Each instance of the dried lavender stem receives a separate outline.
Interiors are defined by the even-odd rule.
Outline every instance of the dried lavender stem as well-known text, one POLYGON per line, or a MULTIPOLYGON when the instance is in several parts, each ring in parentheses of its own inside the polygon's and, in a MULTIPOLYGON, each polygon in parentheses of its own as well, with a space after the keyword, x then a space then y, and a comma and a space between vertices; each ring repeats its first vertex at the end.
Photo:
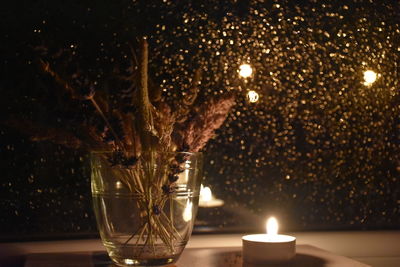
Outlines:
POLYGON ((147 222, 145 222, 139 227, 138 228, 132 235, 131 235, 129 239, 127 239, 124 243, 124 245, 127 245, 132 238, 144 227, 147 222))
POLYGON ((139 174, 136 173, 136 175, 133 170, 130 170, 129 172, 133 180, 136 181, 137 184, 140 190, 138 190, 139 192, 144 193, 144 189, 141 181, 139 177, 140 177, 139 174))
POLYGON ((167 222, 167 225, 170 226, 171 230, 175 232, 179 238, 183 240, 182 236, 181 235, 176 229, 173 225, 173 217, 171 217, 171 221, 168 217, 163 211, 162 214, 165 218, 167 222))
POLYGON ((125 150, 124 144, 121 141, 118 137, 118 136, 115 132, 113 128, 99 106, 93 97, 90 97, 89 99, 96 109, 100 115, 103 119, 107 126, 110 130, 114 137, 117 141, 121 147, 121 148, 125 150))
POLYGON ((79 99, 81 98, 77 96, 74 89, 54 71, 51 68, 49 63, 39 59, 40 65, 41 68, 43 72, 50 74, 56 82, 63 86, 69 93, 72 99, 79 99))

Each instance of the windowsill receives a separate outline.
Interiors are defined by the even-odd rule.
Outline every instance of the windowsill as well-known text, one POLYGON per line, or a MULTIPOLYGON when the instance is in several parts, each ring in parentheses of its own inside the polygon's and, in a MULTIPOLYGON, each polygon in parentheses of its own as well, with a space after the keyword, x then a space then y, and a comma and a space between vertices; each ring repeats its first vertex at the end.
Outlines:
MULTIPOLYGON (((382 266, 389 267, 400 266, 400 231, 340 231, 336 232, 298 232, 290 234, 297 237, 297 244, 308 244, 331 252, 340 255, 348 257, 373 266, 382 266)), ((22 256, 33 253, 50 253, 73 252, 98 251, 105 251, 99 239, 90 239, 88 240, 70 240, 60 241, 26 242, 0 243, 0 264, 6 258, 18 256, 22 256)), ((214 235, 193 235, 190 240, 186 248, 238 247, 241 247, 241 237, 244 234, 218 234, 214 235)))

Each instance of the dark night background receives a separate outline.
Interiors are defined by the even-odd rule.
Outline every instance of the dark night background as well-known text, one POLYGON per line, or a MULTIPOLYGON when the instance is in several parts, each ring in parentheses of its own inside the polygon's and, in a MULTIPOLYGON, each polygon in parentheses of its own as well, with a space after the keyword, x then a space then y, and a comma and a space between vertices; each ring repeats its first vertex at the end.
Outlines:
POLYGON ((226 202, 226 207, 199 213, 202 222, 222 231, 262 228, 242 216, 254 216, 263 221, 268 214, 275 214, 287 230, 356 229, 400 229, 400 183, 399 178, 400 142, 399 99, 400 41, 400 9, 398 1, 227 1, 51 1, 37 0, 33 1, 8 1, 2 4, 0 15, 1 40, 0 45, 0 158, 1 162, 0 195, 0 240, 83 237, 96 235, 96 228, 91 206, 90 177, 86 153, 46 141, 32 142, 27 133, 12 126, 12 121, 22 120, 68 128, 71 122, 85 116, 65 109, 55 93, 59 86, 39 70, 38 59, 44 59, 81 91, 93 90, 99 92, 124 85, 115 81, 115 71, 123 69, 129 56, 129 46, 135 47, 140 36, 147 36, 150 44, 150 73, 170 102, 185 96, 185 87, 198 65, 203 67, 201 95, 216 95, 229 91, 237 94, 237 103, 215 138, 205 148, 205 185, 209 185, 217 196, 226 202), (237 70, 243 62, 253 66, 254 75, 245 81, 238 76, 237 70), (379 75, 373 85, 364 85, 363 72, 371 69, 379 75), (255 90, 260 96, 259 102, 251 103, 246 98, 248 90, 255 90), (235 215, 233 210, 240 210, 251 215, 235 215))

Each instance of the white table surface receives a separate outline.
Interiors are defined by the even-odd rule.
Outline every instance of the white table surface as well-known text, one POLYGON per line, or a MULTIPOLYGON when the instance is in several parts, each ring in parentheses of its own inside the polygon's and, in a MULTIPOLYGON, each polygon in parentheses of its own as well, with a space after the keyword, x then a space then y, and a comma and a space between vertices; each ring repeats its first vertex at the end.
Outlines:
MULTIPOLYGON (((314 246, 331 252, 335 254, 345 256, 375 267, 400 267, 400 231, 339 231, 337 232, 304 232, 288 233, 297 237, 297 244, 305 244, 314 246)), ((3 259, 13 256, 24 255, 35 253, 53 253, 76 252, 99 251, 105 251, 99 239, 89 239, 87 240, 65 240, 61 241, 27 242, 0 243, 0 264, 3 259)), ((241 247, 241 238, 244 234, 202 235, 193 235, 190 240, 186 248, 241 247)))
MULTIPOLYGON (((370 265, 365 264, 350 258, 334 254, 310 245, 296 245, 296 256, 289 261, 282 263, 274 263, 254 264, 243 261, 241 247, 225 247, 203 248, 186 248, 177 262, 167 267, 370 267, 370 265)), ((110 267, 115 267, 107 256, 105 252, 71 252, 69 253, 47 253, 29 254, 26 259, 24 267, 110 267)))

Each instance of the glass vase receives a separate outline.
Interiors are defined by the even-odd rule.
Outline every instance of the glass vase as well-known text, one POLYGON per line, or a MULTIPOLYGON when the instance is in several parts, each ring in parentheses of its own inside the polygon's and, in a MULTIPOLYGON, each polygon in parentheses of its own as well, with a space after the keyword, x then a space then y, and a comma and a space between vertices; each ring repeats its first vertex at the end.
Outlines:
POLYGON ((91 155, 91 186, 94 208, 99 232, 103 243, 112 261, 120 266, 162 266, 176 262, 185 247, 191 234, 198 207, 199 194, 202 175, 202 153, 176 152, 150 153, 144 154, 138 159, 125 157, 119 153, 104 152, 96 152, 91 155))

